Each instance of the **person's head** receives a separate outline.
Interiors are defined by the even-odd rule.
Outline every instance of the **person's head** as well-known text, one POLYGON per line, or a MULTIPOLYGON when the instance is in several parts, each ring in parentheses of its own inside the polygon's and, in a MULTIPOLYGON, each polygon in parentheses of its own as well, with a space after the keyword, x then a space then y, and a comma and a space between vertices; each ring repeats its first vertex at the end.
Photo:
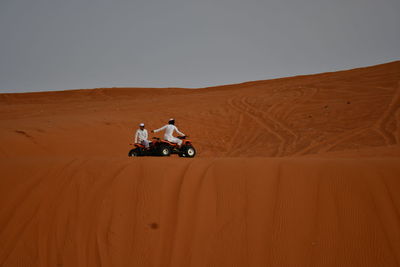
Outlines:
POLYGON ((173 124, 175 124, 175 120, 172 118, 171 118, 168 123, 169 124, 175 125, 173 124))
POLYGON ((140 123, 139 126, 142 131, 145 127, 145 124, 144 123, 140 123))

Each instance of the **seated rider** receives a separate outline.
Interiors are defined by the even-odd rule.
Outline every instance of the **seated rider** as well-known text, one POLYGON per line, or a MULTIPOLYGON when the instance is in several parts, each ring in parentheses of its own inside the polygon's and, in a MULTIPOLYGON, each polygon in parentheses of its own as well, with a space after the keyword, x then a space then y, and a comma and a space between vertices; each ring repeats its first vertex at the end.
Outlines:
POLYGON ((137 129, 135 136, 135 143, 138 143, 144 145, 147 150, 149 147, 148 134, 147 129, 146 131, 144 123, 140 123, 139 126, 141 128, 137 129))
POLYGON ((171 118, 168 123, 168 124, 158 129, 150 131, 153 133, 165 130, 164 139, 170 142, 178 144, 180 147, 183 141, 173 136, 174 131, 176 131, 179 135, 184 136, 185 136, 185 134, 179 131, 177 127, 173 124, 175 124, 175 120, 171 118))

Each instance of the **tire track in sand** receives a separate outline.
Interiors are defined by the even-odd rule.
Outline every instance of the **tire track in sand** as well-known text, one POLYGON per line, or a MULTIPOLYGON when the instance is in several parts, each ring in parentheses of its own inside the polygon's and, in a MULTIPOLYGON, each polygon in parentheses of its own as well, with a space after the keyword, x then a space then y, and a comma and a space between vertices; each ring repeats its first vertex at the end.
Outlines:
POLYGON ((304 104, 315 96, 320 91, 318 88, 314 87, 308 87, 298 86, 296 89, 301 93, 297 96, 293 98, 295 99, 291 102, 294 104, 288 103, 290 106, 286 108, 282 111, 282 113, 281 117, 285 119, 288 119, 291 113, 292 114, 293 113, 295 109, 304 104))
MULTIPOLYGON (((228 100, 228 104, 235 110, 241 114, 245 113, 244 114, 249 117, 253 119, 260 127, 264 129, 272 135, 276 137, 280 142, 276 152, 273 153, 272 156, 282 156, 283 152, 283 148, 285 144, 285 140, 280 134, 275 131, 267 124, 254 115, 249 112, 245 107, 243 107, 239 104, 235 103, 235 98, 233 98, 228 100)), ((239 101, 241 102, 243 98, 243 96, 241 96, 239 101)))
POLYGON ((398 132, 400 131, 399 126, 400 128, 400 120, 398 114, 400 107, 400 82, 387 108, 383 114, 375 124, 373 128, 379 132, 385 140, 386 144, 389 145, 397 144, 399 141, 399 136, 398 132), (394 133, 387 129, 387 127, 391 121, 394 121, 396 129, 395 129, 394 133))
POLYGON ((395 114, 396 126, 396 134, 395 139, 396 137, 396 143, 399 144, 400 142, 400 109, 398 109, 395 114))
MULTIPOLYGON (((322 146, 327 145, 326 147, 323 147, 316 152, 327 152, 336 146, 343 142, 360 134, 371 129, 370 125, 366 127, 361 127, 347 131, 344 132, 331 138, 329 138, 321 142, 316 143, 314 144, 310 144, 306 147, 295 152, 292 156, 299 156, 304 155, 311 151, 312 150, 322 146)), ((316 91, 315 91, 306 99, 308 100, 310 99, 317 94, 320 90, 316 88, 315 87, 316 91)), ((302 105, 303 104, 307 101, 302 101, 302 105)))
POLYGON ((364 132, 365 131, 370 130, 370 127, 359 127, 361 128, 357 128, 350 131, 346 131, 341 134, 337 135, 336 136, 314 144, 310 144, 310 145, 298 151, 291 156, 301 156, 306 154, 312 150, 322 146, 327 145, 329 145, 317 151, 318 152, 326 152, 344 141, 356 136, 364 132))
MULTIPOLYGON (((233 152, 237 150, 235 149, 234 148, 236 143, 237 145, 236 139, 238 138, 240 131, 241 126, 243 122, 243 114, 240 113, 239 116, 239 121, 237 125, 237 127, 235 127, 235 131, 231 138, 229 145, 227 154, 228 156, 232 156, 233 152)), ((229 99, 228 102, 229 105, 232 106, 232 103, 229 102, 233 99, 229 99)))
MULTIPOLYGON (((256 116, 265 119, 271 123, 269 124, 276 126, 279 130, 277 131, 281 132, 285 132, 287 136, 293 136, 290 138, 283 139, 285 139, 285 143, 284 148, 288 148, 290 144, 293 149, 295 147, 297 142, 299 139, 299 135, 297 134, 291 129, 282 122, 276 119, 267 112, 271 109, 270 108, 265 111, 259 108, 257 108, 248 103, 248 98, 243 98, 243 104, 256 116)), ((271 108, 275 107, 273 105, 271 108)), ((282 137, 283 138, 282 134, 280 134, 282 137)))

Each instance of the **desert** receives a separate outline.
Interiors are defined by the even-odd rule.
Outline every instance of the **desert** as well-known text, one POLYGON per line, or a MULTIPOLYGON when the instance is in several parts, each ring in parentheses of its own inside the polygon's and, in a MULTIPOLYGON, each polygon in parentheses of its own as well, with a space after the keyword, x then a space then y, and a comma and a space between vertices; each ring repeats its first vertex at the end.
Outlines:
POLYGON ((0 99, 0 266, 244 266, 400 266, 400 61, 373 66, 341 71, 195 89, 175 88, 105 88, 27 93, 2 93, 0 99), (175 118, 180 130, 189 135, 198 152, 195 158, 163 157, 128 157, 134 132, 142 121, 150 131, 164 125, 170 118, 175 118))

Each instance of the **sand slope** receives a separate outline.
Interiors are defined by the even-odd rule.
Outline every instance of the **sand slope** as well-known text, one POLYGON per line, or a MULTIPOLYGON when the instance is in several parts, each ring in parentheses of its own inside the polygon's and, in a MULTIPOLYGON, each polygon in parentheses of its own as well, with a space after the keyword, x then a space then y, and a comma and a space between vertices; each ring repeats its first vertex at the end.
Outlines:
POLYGON ((217 266, 400 266, 400 61, 376 66, 346 71, 247 83, 194 90, 182 89, 120 88, 0 95, 0 266, 217 266), (181 130, 191 136, 199 154, 196 159, 166 158, 127 158, 136 124, 144 121, 149 129, 160 127, 171 117, 175 117, 181 130))
POLYGON ((0 264, 4 266, 397 266, 400 261, 400 230, 399 225, 400 189, 400 159, 333 160, 329 159, 279 159, 265 158, 243 159, 210 159, 184 160, 168 159, 110 160, 44 160, 2 161, 0 167, 7 175, 1 179, 0 264))
POLYGON ((271 157, 296 156, 345 150, 355 150, 399 144, 400 134, 400 61, 372 67, 357 69, 348 71, 248 83, 197 90, 177 89, 160 89, 120 88, 21 94, 0 94, 0 119, 1 123, 0 156, 37 155, 67 156, 81 155, 88 156, 92 155, 119 156, 126 153, 127 145, 133 141, 131 137, 139 122, 146 122, 148 129, 160 128, 171 117, 175 118, 180 129, 193 138, 202 157, 221 156, 267 156, 271 157))

